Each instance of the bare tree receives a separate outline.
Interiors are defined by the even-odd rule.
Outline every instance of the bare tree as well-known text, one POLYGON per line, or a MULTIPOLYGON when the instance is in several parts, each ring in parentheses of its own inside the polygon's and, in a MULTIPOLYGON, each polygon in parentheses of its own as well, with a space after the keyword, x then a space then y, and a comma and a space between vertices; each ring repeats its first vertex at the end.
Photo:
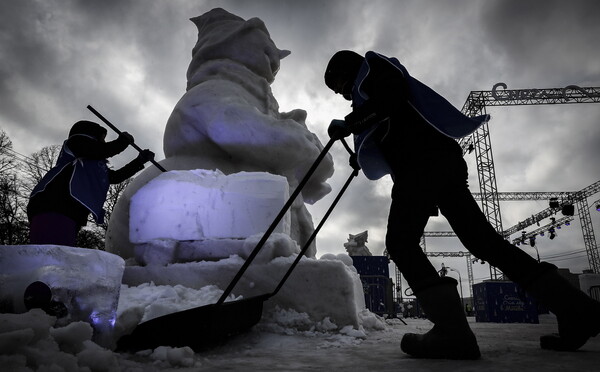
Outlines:
POLYGON ((26 175, 23 181, 23 186, 27 192, 31 193, 33 189, 50 169, 55 165, 61 150, 61 145, 50 145, 44 147, 39 151, 30 155, 31 161, 24 164, 23 171, 26 175))
POLYGON ((8 245, 21 244, 27 244, 29 230, 24 208, 23 199, 19 193, 16 174, 11 177, 9 176, 0 179, 0 244, 8 245))
POLYGON ((99 226, 95 226, 91 227, 88 226, 80 230, 77 237, 76 243, 77 247, 95 249, 100 250, 104 250, 105 246, 105 232, 99 226))
POLYGON ((16 173, 17 169, 16 161, 12 151, 12 142, 4 131, 0 131, 0 244, 8 245, 28 243, 28 225, 24 208, 24 201, 16 173))
POLYGON ((14 171, 16 167, 16 163, 11 153, 13 147, 12 142, 8 136, 5 131, 0 129, 0 176, 8 173, 14 171))
POLYGON ((105 224, 100 225, 106 233, 108 226, 108 221, 109 221, 115 206, 117 203, 121 195, 127 186, 132 182, 133 178, 130 178, 118 184, 112 184, 109 189, 107 195, 106 202, 105 200, 104 208, 106 212, 105 219, 105 224))

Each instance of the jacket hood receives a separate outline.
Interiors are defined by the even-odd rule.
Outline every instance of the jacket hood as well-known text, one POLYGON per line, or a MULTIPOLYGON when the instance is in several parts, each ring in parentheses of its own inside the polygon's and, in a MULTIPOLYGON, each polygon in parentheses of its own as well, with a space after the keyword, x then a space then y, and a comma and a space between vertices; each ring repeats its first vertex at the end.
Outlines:
POLYGON ((71 129, 69 133, 69 137, 80 134, 91 136, 99 141, 103 141, 107 134, 107 130, 105 128, 94 122, 83 120, 84 121, 79 121, 74 124, 71 129))

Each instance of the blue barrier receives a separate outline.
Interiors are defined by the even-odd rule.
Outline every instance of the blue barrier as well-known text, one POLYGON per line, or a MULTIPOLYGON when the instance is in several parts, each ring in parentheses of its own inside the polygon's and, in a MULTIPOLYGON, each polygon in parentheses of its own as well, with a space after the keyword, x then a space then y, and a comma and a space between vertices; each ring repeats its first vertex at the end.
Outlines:
POLYGON ((473 290, 475 309, 475 317, 477 322, 514 323, 539 323, 537 304, 535 300, 526 294, 524 290, 514 283, 509 281, 487 281, 473 285, 473 290))

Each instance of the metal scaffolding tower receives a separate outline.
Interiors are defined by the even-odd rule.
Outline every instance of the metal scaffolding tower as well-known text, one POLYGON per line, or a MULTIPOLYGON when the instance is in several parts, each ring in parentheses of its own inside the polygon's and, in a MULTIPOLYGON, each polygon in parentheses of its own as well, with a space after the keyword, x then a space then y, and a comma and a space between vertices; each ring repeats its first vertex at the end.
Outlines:
MULTIPOLYGON (((584 103, 600 102, 600 87, 580 87, 572 85, 562 88, 508 90, 505 83, 496 83, 491 91, 471 91, 461 111, 466 115, 471 117, 486 114, 486 106, 505 106, 528 105, 584 103)), ((479 128, 475 133, 460 140, 459 143, 463 149, 463 153, 475 151, 483 213, 492 225, 499 233, 503 234, 493 156, 488 124, 486 123, 479 128)), ((492 279, 497 279, 499 274, 497 269, 493 268, 491 273, 492 279)), ((590 238, 590 232, 583 232, 588 234, 588 240, 593 239, 593 232, 590 238)), ((597 268, 591 268, 597 272, 597 268)))

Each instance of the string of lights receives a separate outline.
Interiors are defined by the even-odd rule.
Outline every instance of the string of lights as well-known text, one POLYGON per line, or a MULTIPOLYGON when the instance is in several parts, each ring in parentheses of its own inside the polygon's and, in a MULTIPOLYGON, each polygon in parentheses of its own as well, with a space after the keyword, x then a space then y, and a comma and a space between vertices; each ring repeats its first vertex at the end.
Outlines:
POLYGON ((543 256, 544 259, 551 259, 564 257, 577 254, 586 253, 586 250, 584 249, 580 250, 561 253, 557 253, 557 254, 543 256))
POLYGON ((570 215, 561 218, 557 220, 555 217, 552 217, 550 223, 528 233, 523 230, 520 237, 513 239, 512 243, 518 246, 522 244, 526 245, 535 246, 535 240, 538 235, 542 237, 547 233, 548 233, 550 240, 554 239, 557 235, 557 230, 561 229, 563 225, 569 227, 571 222, 574 218, 570 215))
POLYGON ((578 256, 561 258, 551 259, 545 259, 545 261, 553 262, 570 260, 579 259, 583 258, 587 256, 587 254, 585 251, 578 256))
POLYGON ((8 149, 4 149, 6 155, 10 156, 14 159, 31 167, 37 168, 38 169, 42 171, 46 171, 40 167, 36 163, 34 159, 28 156, 22 154, 12 149, 6 148, 8 149))

